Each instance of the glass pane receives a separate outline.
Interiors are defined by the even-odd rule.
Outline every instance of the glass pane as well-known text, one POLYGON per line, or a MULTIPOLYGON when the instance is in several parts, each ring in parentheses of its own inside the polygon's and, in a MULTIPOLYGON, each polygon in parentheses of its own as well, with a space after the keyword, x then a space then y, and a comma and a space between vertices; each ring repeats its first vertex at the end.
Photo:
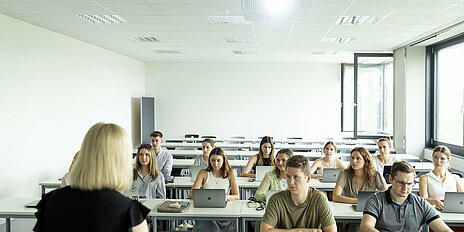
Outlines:
POLYGON ((464 43, 456 45, 439 50, 437 54, 437 93, 436 120, 437 124, 436 137, 435 139, 442 142, 463 146, 463 118, 462 109, 463 105, 464 77, 462 73, 462 62, 464 58, 464 43))
POLYGON ((358 80, 357 91, 358 95, 357 120, 357 132, 358 136, 370 136, 393 135, 393 66, 392 57, 358 57, 358 80))
POLYGON ((354 115, 354 107, 353 109, 354 101, 354 69, 352 65, 344 65, 343 86, 343 120, 343 131, 348 132, 353 131, 354 115))

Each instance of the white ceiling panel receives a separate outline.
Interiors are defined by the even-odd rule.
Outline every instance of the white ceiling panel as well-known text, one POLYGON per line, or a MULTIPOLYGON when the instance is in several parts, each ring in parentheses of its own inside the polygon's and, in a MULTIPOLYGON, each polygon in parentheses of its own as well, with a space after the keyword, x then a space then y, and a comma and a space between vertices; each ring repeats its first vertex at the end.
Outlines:
POLYGON ((311 8, 310 17, 320 17, 337 16, 341 16, 347 7, 345 6, 314 6, 311 8))
POLYGON ((191 5, 183 4, 184 5, 178 4, 180 5, 150 5, 160 14, 158 15, 173 16, 204 16, 203 13, 199 7, 195 4, 189 4, 191 5))
POLYGON ((15 3, 3 3, 1 4, 0 5, 0 13, 9 14, 65 14, 67 13, 51 5, 47 4, 37 4, 15 3))
POLYGON ((104 4, 103 6, 107 8, 113 12, 119 15, 125 14, 138 15, 153 15, 153 14, 157 15, 157 12, 149 5, 145 5, 139 4, 141 5, 131 4, 104 4))
POLYGON ((420 39, 464 19, 464 0, 391 0, 387 1, 375 0, 313 0, 309 18, 302 21, 255 21, 248 24, 236 25, 212 24, 207 16, 243 16, 239 0, 68 0, 0 0, 0 12, 19 19, 103 48, 144 61, 173 62, 332 62, 351 61, 353 51, 387 51, 420 39), (380 15, 385 16, 375 25, 343 26, 334 24, 340 17, 345 15, 372 16, 380 15), (117 24, 93 24, 77 17, 76 14, 117 14, 126 19, 129 23, 117 24), (352 42, 345 44, 323 42, 323 38, 355 38, 352 42), (162 42, 135 42, 129 37, 155 37, 162 42), (158 54, 153 50, 178 50, 185 53, 178 55, 158 54), (235 39, 250 39, 252 43, 225 42, 224 37, 235 39), (256 51, 257 55, 235 55, 232 51, 256 51), (314 55, 313 52, 331 52, 336 51, 336 55, 314 55))
POLYGON ((397 6, 399 5, 379 5, 374 8, 371 6, 362 5, 364 6, 352 6, 348 8, 344 15, 349 16, 384 16, 388 15, 394 10, 399 7, 397 6))

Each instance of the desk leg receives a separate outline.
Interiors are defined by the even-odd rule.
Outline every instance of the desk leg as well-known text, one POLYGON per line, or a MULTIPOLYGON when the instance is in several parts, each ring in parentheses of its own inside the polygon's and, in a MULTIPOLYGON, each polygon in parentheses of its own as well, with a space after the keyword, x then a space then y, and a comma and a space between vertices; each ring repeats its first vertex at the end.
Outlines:
POLYGON ((45 188, 42 184, 41 188, 42 190, 42 196, 46 195, 45 194, 45 188))
POLYGON ((152 217, 153 232, 157 232, 157 220, 155 216, 152 217))
POLYGON ((240 218, 241 222, 241 231, 247 232, 245 231, 247 231, 246 228, 247 230, 246 225, 246 220, 245 222, 244 218, 240 218))
POLYGON ((11 225, 10 218, 6 218, 6 223, 5 224, 6 228, 6 232, 11 232, 11 225))
POLYGON ((240 232, 239 225, 239 218, 236 218, 236 232, 240 232))

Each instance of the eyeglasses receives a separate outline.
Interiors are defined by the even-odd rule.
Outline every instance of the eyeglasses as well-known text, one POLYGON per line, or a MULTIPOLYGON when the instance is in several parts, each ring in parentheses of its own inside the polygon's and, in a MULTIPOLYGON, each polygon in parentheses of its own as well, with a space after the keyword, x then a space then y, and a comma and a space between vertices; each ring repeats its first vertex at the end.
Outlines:
POLYGON ((402 181, 397 181, 394 177, 395 182, 400 185, 403 186, 409 187, 410 188, 414 187, 416 183, 414 182, 410 183, 402 181))
POLYGON ((266 203, 263 201, 259 201, 254 198, 255 197, 250 197, 248 200, 247 205, 249 208, 253 208, 257 207, 256 208, 257 211, 261 211, 265 209, 266 203), (254 207, 254 204, 258 204, 260 205, 256 207, 255 205, 254 207))

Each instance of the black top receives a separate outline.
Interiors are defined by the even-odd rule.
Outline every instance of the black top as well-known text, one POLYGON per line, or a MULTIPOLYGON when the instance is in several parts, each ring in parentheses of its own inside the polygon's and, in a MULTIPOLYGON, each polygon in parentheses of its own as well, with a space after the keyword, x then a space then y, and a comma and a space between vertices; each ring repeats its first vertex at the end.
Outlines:
POLYGON ((55 190, 43 196, 42 200, 38 203, 36 216, 38 220, 33 230, 42 232, 43 231, 80 231, 111 232, 122 231, 127 232, 131 228, 141 223, 147 216, 150 210, 137 201, 132 200, 125 196, 114 190, 106 189, 91 191, 85 191, 72 188, 70 186, 55 190))
MULTIPOLYGON (((271 163, 270 158, 264 158, 263 156, 263 165, 259 165, 262 166, 271 166, 271 163)), ((256 166, 258 166, 257 163, 257 161, 252 168, 252 170, 256 175, 256 166)))

